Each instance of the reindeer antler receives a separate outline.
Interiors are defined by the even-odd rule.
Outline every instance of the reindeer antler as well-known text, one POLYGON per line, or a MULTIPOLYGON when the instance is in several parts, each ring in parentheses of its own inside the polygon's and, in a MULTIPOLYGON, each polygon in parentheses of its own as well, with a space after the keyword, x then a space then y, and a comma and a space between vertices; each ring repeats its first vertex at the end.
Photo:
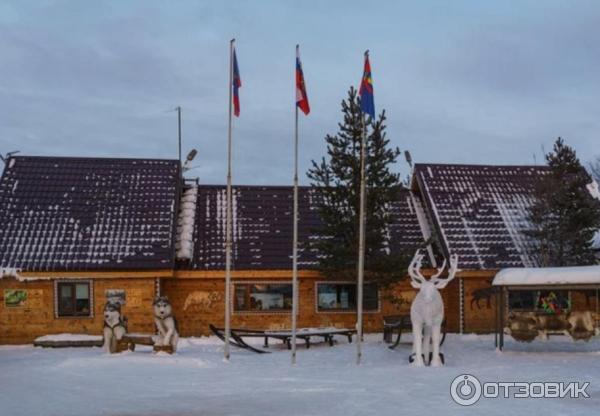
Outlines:
POLYGON ((442 265, 437 269, 437 273, 431 276, 430 281, 434 281, 438 279, 438 278, 443 272, 445 268, 446 264, 446 260, 444 258, 442 265))
POLYGON ((461 269, 458 269, 458 255, 454 254, 450 256, 448 273, 448 277, 445 279, 439 279, 438 276, 440 276, 444 266, 445 266, 445 259, 441 269, 438 269, 438 273, 432 277, 431 281, 432 280, 440 290, 447 286, 447 284, 455 278, 456 274, 461 269))
POLYGON ((408 267, 408 273, 411 278, 411 285, 416 288, 419 288, 421 284, 425 282, 426 280, 420 271, 422 264, 423 258, 424 256, 420 254, 418 249, 408 267))

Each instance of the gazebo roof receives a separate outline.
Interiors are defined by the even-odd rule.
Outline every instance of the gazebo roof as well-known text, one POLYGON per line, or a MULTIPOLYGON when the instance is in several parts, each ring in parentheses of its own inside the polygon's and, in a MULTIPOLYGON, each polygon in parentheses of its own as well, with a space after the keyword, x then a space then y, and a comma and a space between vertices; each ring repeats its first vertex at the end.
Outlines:
POLYGON ((600 286, 600 265, 592 266, 562 267, 538 268, 509 268, 503 269, 497 273, 493 281, 493 286, 562 286, 591 285, 600 286))

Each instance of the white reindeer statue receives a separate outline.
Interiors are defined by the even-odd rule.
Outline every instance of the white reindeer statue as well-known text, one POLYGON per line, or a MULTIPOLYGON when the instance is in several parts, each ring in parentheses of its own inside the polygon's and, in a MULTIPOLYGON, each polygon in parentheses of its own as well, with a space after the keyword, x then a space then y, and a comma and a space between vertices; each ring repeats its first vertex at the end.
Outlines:
POLYGON ((420 273, 424 256, 417 251, 408 269, 412 287, 419 290, 411 305, 411 317, 413 332, 413 346, 414 360, 411 365, 418 366, 424 366, 430 355, 430 344, 433 343, 433 351, 430 365, 435 368, 443 365, 440 354, 441 326, 444 319, 444 304, 439 289, 443 289, 455 276, 458 270, 458 258, 455 254, 450 257, 450 265, 447 279, 439 279, 445 268, 446 260, 433 276, 428 280, 420 273))

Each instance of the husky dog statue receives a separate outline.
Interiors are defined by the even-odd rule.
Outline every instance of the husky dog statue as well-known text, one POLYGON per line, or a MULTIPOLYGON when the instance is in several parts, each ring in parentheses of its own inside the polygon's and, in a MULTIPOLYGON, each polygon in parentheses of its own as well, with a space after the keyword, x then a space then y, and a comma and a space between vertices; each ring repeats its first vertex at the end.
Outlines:
POLYGON ((107 302, 104 307, 104 328, 103 332, 104 340, 104 350, 108 353, 116 353, 125 350, 120 346, 121 342, 120 342, 127 331, 127 320, 121 313, 121 303, 107 302))
POLYGON ((155 343, 155 351, 165 351, 171 353, 175 353, 177 348, 178 340, 179 339, 177 322, 172 313, 172 307, 169 299, 165 296, 161 296, 156 298, 153 304, 155 322, 158 332, 158 338, 155 343))

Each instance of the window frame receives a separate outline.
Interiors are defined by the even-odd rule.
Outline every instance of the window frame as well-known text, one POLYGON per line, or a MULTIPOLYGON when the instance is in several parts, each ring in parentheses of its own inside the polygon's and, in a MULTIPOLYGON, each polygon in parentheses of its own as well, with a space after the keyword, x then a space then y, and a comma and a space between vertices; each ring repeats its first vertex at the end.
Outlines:
MULTIPOLYGON (((237 280, 231 282, 231 302, 230 302, 232 314, 237 315, 292 315, 293 306, 289 309, 259 310, 236 310, 236 286, 239 285, 249 286, 254 285, 288 285, 292 287, 292 294, 293 292, 293 281, 291 280, 280 281, 266 280, 237 280)), ((299 315, 299 307, 296 315, 299 315)), ((298 281, 298 287, 300 284, 298 281)))
POLYGON ((85 279, 74 279, 62 280, 54 280, 54 310, 56 319, 94 319, 94 289, 93 280, 85 279), (76 304, 76 288, 77 284, 87 284, 88 288, 89 308, 89 314, 80 314, 66 315, 61 313, 60 308, 60 288, 65 285, 71 285, 73 289, 73 300, 76 304))
MULTIPOLYGON (((323 280, 319 281, 316 281, 314 288, 315 296, 314 294, 315 313, 320 314, 357 314, 357 308, 351 309, 319 309, 319 293, 318 288, 320 284, 337 285, 352 285, 357 286, 357 282, 353 281, 348 281, 340 280, 332 281, 323 280)), ((364 297, 363 300, 363 314, 375 314, 381 312, 381 292, 380 288, 377 288, 377 309, 368 310, 364 309, 364 297)), ((365 285, 374 285, 374 283, 365 283, 365 285)))

